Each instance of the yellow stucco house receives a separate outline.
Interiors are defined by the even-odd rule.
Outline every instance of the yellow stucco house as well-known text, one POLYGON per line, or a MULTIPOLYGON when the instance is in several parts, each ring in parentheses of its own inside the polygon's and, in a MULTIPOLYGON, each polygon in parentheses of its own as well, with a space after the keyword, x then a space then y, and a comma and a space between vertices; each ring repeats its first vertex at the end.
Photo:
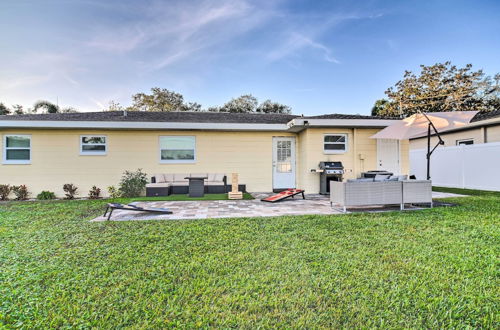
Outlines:
POLYGON ((53 191, 59 196, 63 195, 62 186, 66 183, 72 183, 78 186, 80 192, 88 191, 94 184, 105 192, 107 186, 117 185, 124 170, 133 170, 140 168, 150 175, 157 173, 237 173, 249 192, 267 192, 279 189, 296 187, 304 189, 309 193, 319 193, 319 174, 314 172, 321 161, 341 161, 344 168, 343 179, 356 178, 364 171, 381 169, 400 174, 408 174, 409 142, 405 141, 372 139, 369 137, 395 121, 371 116, 333 114, 309 117, 281 114, 254 114, 195 112, 116 112, 97 112, 0 116, 0 128, 2 132, 2 162, 0 172, 0 183, 13 185, 26 184, 33 196, 43 190, 53 191))

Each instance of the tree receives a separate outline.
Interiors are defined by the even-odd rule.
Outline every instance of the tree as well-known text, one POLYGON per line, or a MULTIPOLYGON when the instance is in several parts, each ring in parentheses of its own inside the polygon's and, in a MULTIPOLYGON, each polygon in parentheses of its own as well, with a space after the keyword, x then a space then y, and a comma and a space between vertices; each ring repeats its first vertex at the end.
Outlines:
POLYGON ((59 106, 52 103, 51 102, 42 100, 35 103, 33 107, 33 112, 37 112, 39 109, 43 109, 48 113, 55 113, 59 112, 59 106))
POLYGON ((188 103, 183 105, 182 107, 182 111, 189 111, 198 112, 203 111, 202 108, 201 104, 200 104, 196 102, 190 102, 188 103))
POLYGON ((24 110, 22 105, 17 104, 12 106, 13 112, 13 114, 19 115, 24 114, 24 110))
POLYGON ((388 107, 389 101, 386 99, 380 99, 378 100, 377 100, 371 110, 371 115, 374 116, 382 116, 386 110, 387 105, 388 107))
POLYGON ((39 101, 34 104, 32 112, 34 113, 38 112, 39 109, 43 109, 48 113, 73 113, 78 112, 75 108, 71 107, 61 108, 57 105, 50 102, 48 101, 42 100, 40 101, 39 101))
POLYGON ((485 106, 489 109, 494 110, 500 109, 500 73, 496 73, 493 77, 488 76, 482 81, 481 86, 478 91, 478 98, 480 98, 485 106))
POLYGON ((205 110, 208 112, 220 112, 220 107, 216 106, 212 106, 210 107, 209 107, 205 110))
POLYGON ((183 111, 198 112, 202 111, 213 112, 222 112, 245 113, 255 112, 266 113, 291 113, 291 108, 285 105, 269 100, 264 101, 259 105, 257 98, 250 94, 242 95, 227 102, 222 106, 212 106, 203 110, 202 105, 196 102, 185 102, 182 94, 163 88, 155 87, 151 89, 151 94, 141 93, 134 94, 132 97, 133 103, 130 107, 125 108, 115 101, 111 101, 106 111, 118 111, 122 110, 139 111, 160 111, 164 112, 179 111, 183 111))
POLYGON ((239 97, 231 99, 230 101, 226 103, 220 108, 220 112, 246 113, 254 112, 257 108, 258 102, 257 98, 250 94, 246 94, 239 97))
POLYGON ((106 109, 103 110, 105 111, 122 111, 126 109, 120 104, 120 103, 113 100, 111 100, 108 104, 108 108, 106 109))
POLYGON ((68 107, 60 109, 60 112, 63 113, 77 113, 78 111, 78 110, 72 107, 68 107))
POLYGON ((151 89, 152 94, 138 93, 132 96, 133 104, 129 110, 146 111, 164 111, 168 112, 173 111, 182 111, 184 104, 184 99, 182 95, 178 93, 160 88, 156 87, 151 89))
POLYGON ((5 104, 0 102, 0 115, 8 115, 12 112, 11 111, 8 107, 4 105, 5 104))
POLYGON ((276 102, 272 102, 270 99, 267 100, 263 102, 257 107, 256 112, 265 113, 280 113, 289 114, 291 113, 291 109, 289 106, 281 104, 276 102))
POLYGON ((482 70, 472 71, 472 65, 468 64, 462 68, 458 68, 449 61, 444 63, 438 63, 431 66, 420 65, 420 72, 416 74, 410 71, 405 71, 403 78, 385 92, 390 101, 380 114, 393 116, 397 115, 408 116, 419 111, 431 112, 476 110, 481 111, 491 111, 500 104, 500 89, 499 85, 500 75, 495 75, 493 79, 485 75, 482 70))

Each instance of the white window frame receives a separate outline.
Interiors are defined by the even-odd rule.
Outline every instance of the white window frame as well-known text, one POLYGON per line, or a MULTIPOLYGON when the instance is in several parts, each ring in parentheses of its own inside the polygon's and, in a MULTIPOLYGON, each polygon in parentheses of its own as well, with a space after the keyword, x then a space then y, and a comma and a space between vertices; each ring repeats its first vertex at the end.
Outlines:
POLYGON ((79 140, 79 154, 83 156, 92 156, 107 155, 108 147, 108 139, 107 135, 80 135, 79 140), (106 150, 102 151, 94 151, 84 152, 83 150, 83 146, 86 145, 104 145, 106 150), (83 143, 82 140, 84 138, 94 138, 96 137, 101 138, 105 138, 105 143, 103 144, 95 144, 83 143))
POLYGON ((472 141, 472 144, 474 144, 474 140, 473 138, 469 138, 467 139, 462 139, 456 140, 456 144, 457 146, 468 145, 466 144, 462 144, 462 142, 465 142, 472 141))
POLYGON ((3 140, 3 164, 13 164, 22 165, 31 164, 32 154, 31 149, 32 151, 32 136, 29 134, 5 134, 3 140), (7 137, 17 136, 29 138, 30 144, 29 148, 9 147, 7 147, 7 137), (17 149, 22 150, 29 149, 29 160, 8 160, 7 157, 7 150, 15 150, 17 149))
MULTIPOLYGON (((159 162, 162 164, 170 164, 177 163, 175 164, 184 163, 190 163, 188 164, 196 163, 197 155, 196 157, 197 152, 196 145, 197 145, 196 140, 196 136, 188 135, 161 135, 163 136, 159 136, 158 140, 159 158, 159 162), (163 137, 174 137, 172 138, 179 137, 186 137, 193 138, 194 140, 194 149, 193 147, 194 155, 194 159, 192 160, 166 160, 162 159, 161 138, 165 138, 163 137)), ((168 150, 179 150, 177 149, 165 149, 168 150)))
POLYGON ((348 152, 348 134, 344 133, 327 133, 323 135, 322 143, 323 145, 323 153, 326 154, 343 154, 348 152), (325 142, 325 137, 327 137, 328 136, 344 136, 345 138, 345 142, 341 143, 342 142, 325 142), (346 149, 342 150, 331 150, 325 149, 325 144, 344 144, 346 149))

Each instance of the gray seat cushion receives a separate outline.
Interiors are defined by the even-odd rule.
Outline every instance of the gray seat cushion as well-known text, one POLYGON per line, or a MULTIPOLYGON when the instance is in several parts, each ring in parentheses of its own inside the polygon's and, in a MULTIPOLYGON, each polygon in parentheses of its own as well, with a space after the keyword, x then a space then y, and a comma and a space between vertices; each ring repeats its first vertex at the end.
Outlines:
POLYGON ((189 177, 208 177, 205 181, 205 185, 224 185, 223 180, 226 174, 220 173, 167 173, 163 174, 155 174, 156 183, 168 183, 171 185, 182 186, 186 186, 189 184, 189 180, 184 178, 189 177))
POLYGON ((208 173, 208 181, 212 182, 223 181, 225 174, 221 173, 208 173))
POLYGON ((373 181, 377 182, 386 181, 390 176, 391 175, 387 175, 377 174, 374 179, 373 181))
POLYGON ((150 183, 146 184, 146 187, 149 188, 157 188, 166 187, 170 187, 171 185, 170 183, 162 182, 160 183, 150 183))
POLYGON ((193 173, 189 174, 189 177, 208 177, 208 174, 206 173, 193 173))
POLYGON ((184 179, 187 177, 189 177, 189 174, 183 173, 175 173, 173 177, 173 181, 176 182, 174 183, 181 182, 185 181, 184 182, 188 183, 188 179, 184 179))
POLYGON ((356 179, 348 179, 347 182, 372 182, 375 180, 372 178, 360 178, 356 179))
POLYGON ((157 183, 162 183, 166 182, 164 174, 155 174, 154 176, 156 184, 157 183))
POLYGON ((185 181, 176 181, 172 182, 172 185, 175 186, 187 186, 189 185, 189 181, 187 180, 183 180, 185 181))
POLYGON ((206 182, 205 180, 205 185, 214 186, 224 185, 225 184, 221 181, 212 181, 206 182))
POLYGON ((165 173, 167 174, 163 174, 165 181, 166 182, 173 182, 174 180, 174 174, 172 173, 165 173))

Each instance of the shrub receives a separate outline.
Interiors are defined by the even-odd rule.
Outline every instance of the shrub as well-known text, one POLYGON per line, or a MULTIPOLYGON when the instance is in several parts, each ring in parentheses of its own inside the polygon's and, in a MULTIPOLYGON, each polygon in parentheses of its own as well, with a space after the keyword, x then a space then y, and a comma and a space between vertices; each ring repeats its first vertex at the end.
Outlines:
POLYGON ((97 187, 94 185, 90 190, 88 196, 89 199, 96 199, 100 198, 101 189, 97 187))
POLYGON ((77 193, 75 192, 79 189, 73 184, 64 184, 63 187, 63 189, 65 192, 66 199, 74 199, 74 198, 77 193))
POLYGON ((130 171, 125 171, 120 182, 119 187, 120 192, 123 197, 136 197, 141 195, 144 190, 147 183, 147 174, 141 171, 143 169, 139 169, 134 172, 130 171))
POLYGON ((108 186, 107 189, 108 193, 111 199, 112 198, 117 198, 121 197, 121 194, 119 190, 114 186, 108 186))
POLYGON ((55 192, 46 191, 42 191, 37 195, 37 199, 42 200, 48 200, 55 199, 56 197, 54 193, 55 192))
POLYGON ((17 186, 12 186, 12 190, 16 197, 16 200, 25 200, 28 198, 29 194, 29 192, 26 185, 21 185, 17 186))
POLYGON ((8 200, 8 197, 11 191, 12 191, 12 187, 8 184, 1 184, 0 187, 0 200, 8 200))

